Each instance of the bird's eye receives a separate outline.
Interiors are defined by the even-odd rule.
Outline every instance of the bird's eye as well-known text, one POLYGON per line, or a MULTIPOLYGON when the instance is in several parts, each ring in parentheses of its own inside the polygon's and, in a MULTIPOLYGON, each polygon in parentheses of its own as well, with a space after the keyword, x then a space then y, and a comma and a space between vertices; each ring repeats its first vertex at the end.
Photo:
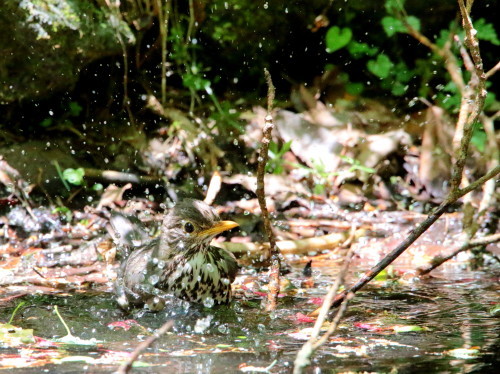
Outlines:
POLYGON ((184 229, 186 233, 192 233, 194 231, 194 227, 192 223, 188 222, 186 224, 185 222, 184 229))

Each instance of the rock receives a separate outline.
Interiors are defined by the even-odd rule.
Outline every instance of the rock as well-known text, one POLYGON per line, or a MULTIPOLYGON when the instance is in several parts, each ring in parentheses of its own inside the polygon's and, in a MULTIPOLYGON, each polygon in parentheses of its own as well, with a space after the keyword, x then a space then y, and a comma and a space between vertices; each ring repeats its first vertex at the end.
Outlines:
POLYGON ((41 98, 50 93, 70 87, 76 83, 80 70, 87 64, 102 57, 121 53, 122 50, 117 35, 127 44, 135 43, 134 35, 125 22, 115 17, 105 5, 99 7, 93 2, 85 0, 39 0, 35 1, 3 0, 0 9, 0 49, 2 56, 0 60, 0 103, 4 104, 26 98, 41 98))
POLYGON ((30 141, 24 143, 0 148, 0 154, 8 164, 19 172, 21 178, 30 184, 37 185, 41 184, 48 193, 59 193, 65 188, 53 163, 56 160, 62 172, 67 168, 77 168, 82 166, 72 157, 70 146, 63 141, 49 143, 40 141, 30 141))

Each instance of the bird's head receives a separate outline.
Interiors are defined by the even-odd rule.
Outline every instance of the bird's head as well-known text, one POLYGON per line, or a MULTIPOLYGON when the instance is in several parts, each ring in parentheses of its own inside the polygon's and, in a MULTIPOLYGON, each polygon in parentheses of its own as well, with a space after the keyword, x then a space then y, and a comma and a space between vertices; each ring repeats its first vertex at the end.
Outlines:
POLYGON ((191 199, 185 199, 175 205, 165 217, 162 226, 161 242, 168 245, 171 250, 182 251, 191 251, 206 248, 214 237, 220 233, 238 226, 237 222, 229 221, 222 221, 214 209, 202 201, 191 199))

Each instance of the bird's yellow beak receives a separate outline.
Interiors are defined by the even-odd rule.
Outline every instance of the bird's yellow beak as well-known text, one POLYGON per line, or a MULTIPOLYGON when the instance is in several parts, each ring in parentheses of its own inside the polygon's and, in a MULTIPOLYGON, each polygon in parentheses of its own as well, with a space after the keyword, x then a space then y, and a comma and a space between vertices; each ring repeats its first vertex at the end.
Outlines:
POLYGON ((199 236, 203 236, 207 237, 216 235, 220 233, 231 229, 235 227, 239 226, 239 224, 233 221, 218 221, 211 227, 198 233, 199 236))

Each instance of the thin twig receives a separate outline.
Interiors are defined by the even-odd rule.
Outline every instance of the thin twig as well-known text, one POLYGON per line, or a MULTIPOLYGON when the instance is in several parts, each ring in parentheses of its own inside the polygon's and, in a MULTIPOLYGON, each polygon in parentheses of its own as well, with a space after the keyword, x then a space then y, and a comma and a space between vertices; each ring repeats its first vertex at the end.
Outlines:
POLYGON ((346 297, 344 301, 341 305, 337 313, 332 321, 329 326, 327 331, 321 336, 313 346, 313 349, 316 350, 328 340, 331 335, 335 332, 337 328, 339 323, 346 311, 350 300, 355 296, 353 292, 349 292, 346 297))
POLYGON ((456 250, 449 255, 444 257, 436 257, 432 260, 430 265, 424 268, 418 268, 416 272, 418 276, 424 275, 429 273, 433 270, 441 265, 445 262, 450 260, 457 255, 462 252, 476 247, 485 246, 500 241, 500 233, 487 236, 473 240, 471 240, 461 246, 456 250))
POLYGON ((264 70, 268 86, 267 105, 268 110, 264 125, 262 143, 259 154, 257 172, 257 187, 256 192, 262 213, 264 228, 270 244, 268 253, 268 257, 271 261, 271 266, 269 274, 268 297, 266 305, 266 310, 271 311, 275 309, 279 292, 280 260, 280 255, 279 250, 276 246, 276 242, 272 228, 265 198, 265 182, 264 184, 265 169, 268 158, 268 151, 272 136, 272 131, 274 127, 273 118, 271 114, 275 93, 275 89, 269 72, 266 69, 264 70))
MULTIPOLYGON (((310 358, 319 347, 327 341, 330 336, 334 333, 339 322, 347 307, 347 296, 342 306, 337 313, 328 330, 319 340, 318 338, 321 328, 327 317, 332 304, 340 286, 343 284, 352 258, 353 251, 350 248, 344 259, 344 263, 334 283, 330 288, 324 300, 309 339, 297 354, 294 365, 294 374, 300 374, 306 366, 310 365, 310 358)), ((350 297, 350 298, 354 296, 352 292, 350 297)))
MULTIPOLYGON (((276 242, 276 244, 282 254, 306 254, 310 252, 342 247, 349 240, 347 232, 339 232, 321 236, 295 240, 285 240, 276 242)), ((231 252, 238 254, 246 255, 249 257, 261 256, 263 250, 269 251, 270 247, 268 243, 248 243, 226 242, 219 242, 214 244, 231 252)), ((366 230, 360 229, 355 232, 355 238, 359 235, 366 234, 366 230)))
POLYGON ((84 174, 85 178, 88 179, 98 180, 111 183, 122 183, 145 184, 150 184, 161 185, 165 182, 162 178, 151 176, 140 175, 112 170, 103 170, 88 168, 84 168, 84 174))
POLYGON ((120 11, 120 2, 116 0, 106 0, 106 4, 115 19, 111 24, 114 28, 116 37, 118 40, 122 49, 123 62, 124 66, 123 77, 123 101, 122 103, 127 112, 131 125, 135 127, 135 121, 130 105, 130 101, 128 87, 128 74, 129 70, 128 61, 128 55, 127 46, 121 34, 119 26, 119 22, 124 22, 122 15, 120 11))
POLYGON ((173 325, 174 321, 170 320, 160 327, 153 335, 149 337, 144 341, 139 344, 132 353, 126 362, 122 363, 121 365, 115 373, 118 374, 124 374, 128 373, 131 369, 134 363, 142 353, 146 349, 150 346, 159 338, 169 330, 173 325))
POLYGON ((157 0, 156 4, 157 8, 158 19, 159 25, 159 34, 161 41, 161 96, 161 102, 162 106, 165 106, 166 102, 167 71, 167 52, 168 30, 169 17, 170 13, 170 8, 171 4, 169 0, 166 0, 163 6, 163 1, 157 0))
POLYGON ((485 74, 485 78, 488 79, 493 75, 499 70, 500 70, 500 62, 499 62, 485 74))
POLYGON ((471 53, 471 56, 474 63, 474 71, 469 82, 469 86, 474 86, 474 93, 472 98, 471 108, 466 119, 463 130, 463 134, 461 138, 460 146, 455 155, 455 162, 450 183, 452 192, 459 188, 462 178, 463 171, 468 153, 469 144, 472 137, 474 125, 482 111, 487 93, 485 86, 486 79, 483 67, 483 63, 480 54, 479 47, 479 43, 468 12, 463 0, 458 0, 461 16, 462 14, 462 22, 466 35, 465 43, 471 53))

